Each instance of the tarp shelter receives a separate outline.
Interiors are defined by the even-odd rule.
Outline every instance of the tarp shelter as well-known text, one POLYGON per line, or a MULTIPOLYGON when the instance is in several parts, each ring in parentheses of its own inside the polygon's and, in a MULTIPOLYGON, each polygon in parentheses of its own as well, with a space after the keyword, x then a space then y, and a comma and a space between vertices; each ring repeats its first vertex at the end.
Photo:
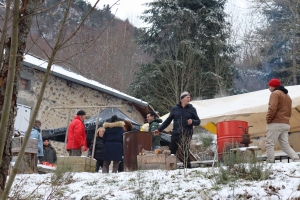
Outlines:
MULTIPOLYGON (((201 126, 214 133, 216 133, 216 124, 223 121, 230 120, 240 120, 247 121, 249 126, 254 126, 249 129, 249 133, 253 139, 253 137, 265 136, 266 132, 266 114, 268 110, 268 105, 269 99, 271 92, 267 89, 263 90, 237 95, 220 98, 211 99, 207 100, 202 100, 192 101, 191 104, 196 108, 198 116, 201 120, 201 126)), ((300 84, 295 86, 287 86, 288 93, 292 100, 292 116, 290 120, 290 126, 291 124, 290 132, 296 132, 300 131, 300 84)), ((167 114, 163 116, 160 118, 164 120, 170 115, 167 114)), ((172 124, 164 130, 171 131, 172 127, 172 124)))
MULTIPOLYGON (((100 112, 98 127, 102 126, 104 122, 109 121, 110 118, 114 115, 116 115, 119 119, 123 120, 127 120, 131 122, 134 130, 139 130, 141 126, 141 125, 131 119, 127 116, 121 111, 117 108, 107 108, 100 112)), ((61 127, 63 128, 58 128, 42 130, 42 136, 47 138, 51 140, 63 142, 65 141, 65 138, 67 127, 61 127)), ((97 115, 96 115, 84 121, 85 125, 85 128, 87 136, 88 145, 89 147, 91 143, 94 138, 94 136, 96 125, 97 119, 97 115)))

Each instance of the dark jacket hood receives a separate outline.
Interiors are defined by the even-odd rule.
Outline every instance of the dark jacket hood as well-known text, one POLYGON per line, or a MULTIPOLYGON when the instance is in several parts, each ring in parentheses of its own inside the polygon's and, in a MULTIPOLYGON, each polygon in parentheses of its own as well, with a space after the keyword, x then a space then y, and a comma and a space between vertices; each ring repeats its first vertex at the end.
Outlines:
MULTIPOLYGON (((187 104, 185 108, 190 107, 193 105, 189 103, 190 104, 187 104)), ((182 107, 181 102, 180 100, 179 103, 176 105, 182 107)))
MULTIPOLYGON (((50 144, 46 147, 53 149, 55 148, 50 144)), ((46 146, 43 145, 44 149, 46 146)))
POLYGON ((151 122, 150 123, 150 124, 154 122, 161 123, 162 123, 162 119, 157 118, 155 119, 151 122))
POLYGON ((37 130, 39 132, 42 130, 37 127, 39 126, 34 126, 33 129, 37 130))
POLYGON ((279 86, 277 87, 272 91, 279 90, 285 93, 286 94, 288 94, 288 90, 283 86, 279 86))

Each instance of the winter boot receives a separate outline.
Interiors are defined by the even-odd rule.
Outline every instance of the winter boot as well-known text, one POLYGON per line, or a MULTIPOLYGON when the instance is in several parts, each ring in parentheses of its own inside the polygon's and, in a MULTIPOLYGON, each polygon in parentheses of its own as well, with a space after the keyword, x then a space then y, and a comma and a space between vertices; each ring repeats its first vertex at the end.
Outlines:
POLYGON ((109 169, 110 161, 104 161, 102 171, 102 173, 109 173, 109 169))
POLYGON ((117 173, 119 165, 119 162, 121 161, 113 161, 113 166, 112 173, 117 173))

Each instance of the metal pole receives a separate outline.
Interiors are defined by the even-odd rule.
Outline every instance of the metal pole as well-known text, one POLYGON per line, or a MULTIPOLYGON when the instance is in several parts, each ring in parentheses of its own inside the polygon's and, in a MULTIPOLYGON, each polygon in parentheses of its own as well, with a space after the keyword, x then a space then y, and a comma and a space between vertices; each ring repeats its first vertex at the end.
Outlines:
POLYGON ((92 153, 92 157, 90 158, 94 158, 94 153, 95 149, 96 139, 97 134, 98 126, 100 115, 101 108, 99 108, 98 111, 97 120, 96 121, 96 125, 94 137, 93 146, 92 153))
MULTIPOLYGON (((63 106, 51 108, 50 110, 59 109, 69 109, 69 112, 67 124, 67 128, 65 137, 64 148, 63 156, 65 156, 66 146, 67 139, 68 133, 69 124, 70 118, 70 113, 71 109, 78 108, 99 108, 99 110, 102 108, 120 108, 124 106, 122 105, 111 105, 105 106, 99 105, 101 106, 63 106)), ((99 120, 99 116, 100 112, 98 114, 98 119, 96 120, 99 120)), ((98 126, 98 123, 97 124, 98 126)))
POLYGON ((67 128, 65 136, 64 147, 63 152, 63 156, 65 156, 66 148, 66 144, 68 133, 69 126, 70 116, 71 109, 69 109, 68 117, 67 122, 67 128))
POLYGON ((106 106, 64 106, 54 107, 49 110, 56 109, 71 109, 76 108, 74 109, 78 108, 76 109, 81 108, 120 108, 124 106, 120 105, 113 105, 109 106, 110 105, 106 106))

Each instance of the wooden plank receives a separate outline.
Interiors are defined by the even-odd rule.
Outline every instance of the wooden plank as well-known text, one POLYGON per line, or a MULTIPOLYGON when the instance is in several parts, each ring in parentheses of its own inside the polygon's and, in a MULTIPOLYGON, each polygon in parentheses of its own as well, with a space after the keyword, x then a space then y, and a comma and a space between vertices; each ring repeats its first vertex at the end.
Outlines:
POLYGON ((154 163, 161 163, 165 164, 165 160, 166 156, 163 154, 150 154, 148 155, 140 155, 142 156, 138 155, 137 158, 137 162, 141 164, 154 163))
POLYGON ((160 169, 165 170, 166 168, 165 164, 163 163, 144 163, 146 164, 142 163, 143 164, 139 163, 138 164, 138 170, 145 170, 156 169, 160 169))
MULTIPOLYGON (((33 153, 37 154, 38 152, 38 140, 36 139, 29 138, 28 142, 25 149, 25 153, 33 153)), ((12 153, 17 153, 19 152, 21 147, 24 142, 24 137, 17 137, 12 139, 12 153)))
POLYGON ((70 167, 70 171, 77 172, 95 172, 96 166, 96 160, 88 158, 88 157, 75 156, 72 156, 68 157, 58 157, 57 160, 57 167, 59 167, 65 165, 69 167, 70 167))

